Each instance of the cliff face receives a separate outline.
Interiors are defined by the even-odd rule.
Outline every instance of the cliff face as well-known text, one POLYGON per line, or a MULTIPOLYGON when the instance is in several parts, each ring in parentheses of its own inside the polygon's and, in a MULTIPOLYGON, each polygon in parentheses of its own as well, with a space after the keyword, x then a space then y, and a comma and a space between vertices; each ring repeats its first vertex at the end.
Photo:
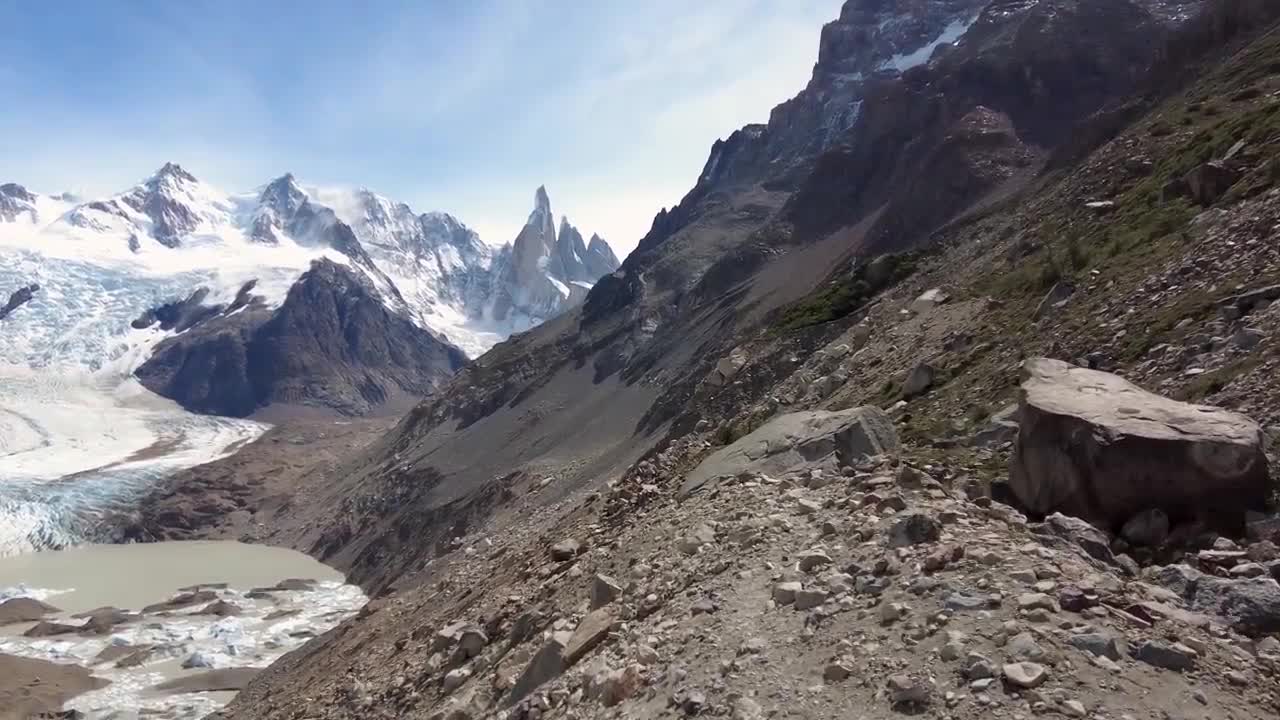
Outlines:
POLYGON ((136 375, 145 386, 197 412, 243 417, 271 404, 315 407, 350 414, 388 413, 430 393, 467 361, 462 352, 388 309, 376 290, 350 270, 329 261, 319 261, 292 287, 283 305, 271 311, 256 305, 239 311, 220 308, 182 334, 162 342, 136 375))
POLYGON ((539 187, 535 194, 534 209, 514 242, 500 253, 494 264, 496 271, 491 291, 491 299, 480 314, 483 318, 501 323, 511 323, 524 330, 581 304, 589 288, 598 280, 618 268, 618 260, 606 242, 597 235, 593 235, 590 246, 586 245, 579 230, 570 224, 567 217, 562 217, 557 233, 549 197, 544 187, 539 187))

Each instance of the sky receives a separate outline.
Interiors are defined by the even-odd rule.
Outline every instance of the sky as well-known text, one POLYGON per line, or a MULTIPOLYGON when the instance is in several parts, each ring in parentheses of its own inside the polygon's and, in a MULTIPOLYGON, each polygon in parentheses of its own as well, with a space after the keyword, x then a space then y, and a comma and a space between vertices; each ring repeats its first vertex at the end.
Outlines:
POLYGON ((125 190, 170 160, 229 192, 248 190, 288 171, 308 185, 368 187, 416 209, 449 211, 494 244, 513 240, 531 210, 536 186, 546 184, 556 215, 566 214, 585 235, 598 231, 623 255, 634 247, 660 208, 673 205, 693 186, 713 142, 747 123, 766 121, 771 108, 804 88, 816 59, 820 26, 839 15, 840 0, 468 0, 392 2, 142 0, 41 2, 0 0, 5 29, 0 67, 0 182, 18 182, 37 192, 73 191, 91 198, 125 190))

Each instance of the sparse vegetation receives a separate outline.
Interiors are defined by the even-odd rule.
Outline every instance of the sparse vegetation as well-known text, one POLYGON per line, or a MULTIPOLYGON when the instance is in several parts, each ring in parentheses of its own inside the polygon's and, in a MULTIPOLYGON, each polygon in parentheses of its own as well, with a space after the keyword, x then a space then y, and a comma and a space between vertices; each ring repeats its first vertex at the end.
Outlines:
POLYGON ((1184 401, 1202 401, 1226 388, 1229 383, 1238 378, 1251 372, 1261 364, 1263 358, 1258 355, 1251 355, 1216 370, 1201 374, 1175 394, 1177 398, 1184 401))
POLYGON ((871 261, 861 262, 851 271, 830 281, 810 295, 785 309, 773 328, 778 332, 786 332, 837 320, 849 316, 865 305, 875 294, 897 283, 915 272, 921 255, 918 251, 881 256, 871 261))

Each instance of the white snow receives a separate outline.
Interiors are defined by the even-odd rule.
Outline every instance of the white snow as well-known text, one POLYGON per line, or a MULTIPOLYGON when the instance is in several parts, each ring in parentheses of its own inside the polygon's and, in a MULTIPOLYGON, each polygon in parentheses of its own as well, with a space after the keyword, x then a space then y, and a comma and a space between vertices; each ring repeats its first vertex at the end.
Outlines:
POLYGON ((927 63, 936 49, 940 46, 953 43, 960 39, 977 20, 977 15, 967 20, 956 20, 947 25, 939 36, 929 43, 909 53, 895 55, 879 64, 881 69, 892 69, 902 72, 927 63))

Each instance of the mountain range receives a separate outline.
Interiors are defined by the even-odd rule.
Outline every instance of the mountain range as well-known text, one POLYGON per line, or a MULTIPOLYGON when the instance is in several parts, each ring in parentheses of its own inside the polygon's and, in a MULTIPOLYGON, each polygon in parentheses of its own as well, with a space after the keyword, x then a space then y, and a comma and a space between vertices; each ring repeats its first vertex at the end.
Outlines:
POLYGON ((125 508, 96 513, 89 537, 119 541, 231 539, 293 547, 339 569, 371 597, 359 614, 273 663, 219 712, 227 720, 695 717, 1007 717, 1274 716, 1280 606, 1280 508, 1271 437, 1280 426, 1280 5, 1272 0, 847 0, 819 35, 811 79, 769 115, 715 143, 683 199, 658 213, 636 249, 617 267, 606 247, 554 218, 545 190, 512 245, 487 251, 458 222, 278 181, 243 197, 198 192, 176 167, 155 182, 190 213, 149 198, 148 184, 96 207, 4 187, 7 219, 54 211, 60 229, 31 236, 0 272, 12 292, 0 330, 33 317, 0 350, 36 369, 62 357, 98 358, 94 373, 122 372, 196 410, 267 418, 270 410, 303 406, 363 414, 410 405, 394 418, 285 417, 265 434, 235 434, 234 453, 157 478, 125 508), (489 349, 468 359, 432 327, 467 329, 489 349), (65 245, 81 231, 111 242, 91 264, 84 245, 65 245), (126 329, 103 340, 97 318, 125 318, 126 329), (77 226, 66 203, 100 226, 77 226))
POLYGON ((463 364, 512 333, 525 331, 581 302, 594 282, 620 265, 608 244, 596 235, 587 244, 566 217, 556 229, 547 190, 537 188, 533 213, 515 241, 493 248, 451 214, 418 212, 370 191, 305 188, 288 173, 249 193, 229 194, 201 181, 178 164, 168 163, 135 187, 108 198, 85 202, 67 195, 40 195, 14 183, 0 185, 0 250, 16 260, 0 278, 14 299, 0 332, 9 338, 8 361, 33 367, 62 364, 135 373, 148 388, 204 413, 245 415, 277 402, 319 405, 350 413, 370 413, 396 397, 406 403, 424 395, 463 364), (293 362, 297 377, 281 378, 266 368, 286 345, 296 357, 302 346, 282 338, 320 338, 314 349, 347 349, 293 362), (68 310, 59 298, 92 305, 101 322, 79 329, 74 337, 64 337, 68 310), (311 301, 316 283, 326 284, 330 295, 346 299, 331 306, 336 315, 294 311, 294 302, 311 301), (346 315, 355 304, 381 320, 356 323, 346 315))

